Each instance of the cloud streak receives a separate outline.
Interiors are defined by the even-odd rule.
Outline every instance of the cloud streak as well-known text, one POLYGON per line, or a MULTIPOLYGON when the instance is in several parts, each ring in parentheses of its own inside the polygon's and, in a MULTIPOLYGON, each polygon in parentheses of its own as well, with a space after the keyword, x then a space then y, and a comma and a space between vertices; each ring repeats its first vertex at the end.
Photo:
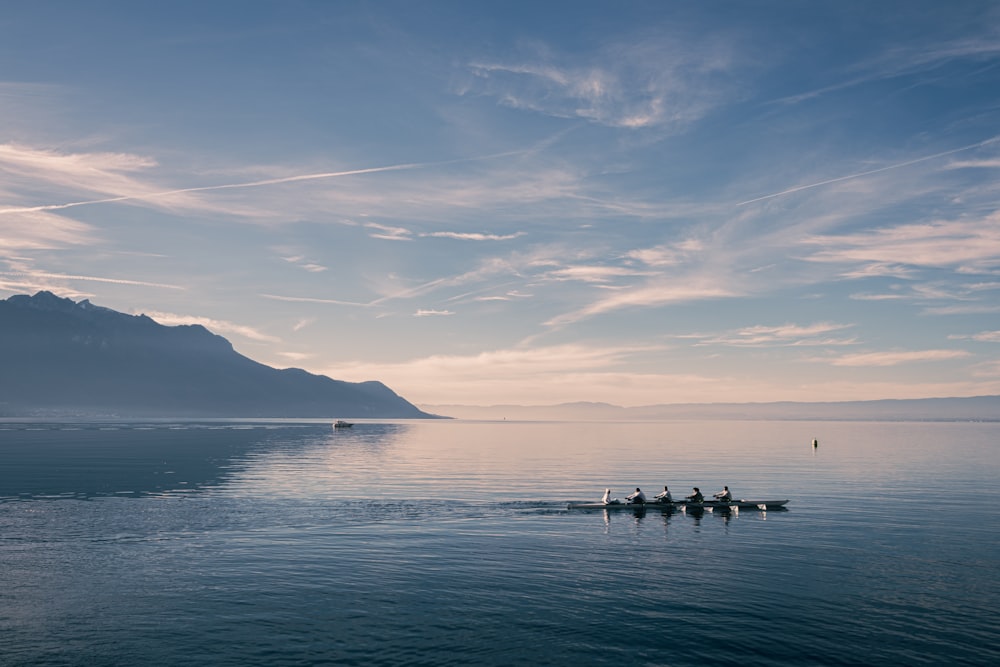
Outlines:
POLYGON ((669 304, 718 299, 736 296, 740 293, 731 287, 715 281, 687 282, 661 279, 642 286, 625 289, 600 298, 581 308, 554 317, 545 322, 546 326, 555 328, 567 326, 583 319, 625 308, 646 308, 663 306, 669 304))
POLYGON ((414 317, 421 317, 444 316, 450 316, 456 314, 452 311, 448 310, 422 309, 418 309, 414 314, 414 317))
POLYGON ((663 346, 633 345, 603 346, 580 344, 495 349, 468 355, 438 354, 397 363, 373 363, 357 361, 328 368, 326 372, 329 376, 355 381, 377 377, 389 382, 391 386, 409 386, 414 388, 407 396, 418 402, 448 402, 448 397, 463 396, 463 402, 486 404, 492 401, 519 403, 552 403, 552 396, 568 396, 568 400, 586 400, 591 391, 613 388, 622 403, 638 404, 651 388, 659 390, 684 386, 691 392, 695 387, 715 385, 713 380, 692 375, 677 374, 667 375, 622 373, 615 368, 622 361, 642 356, 663 346))
POLYGON ((961 147, 874 169, 834 178, 798 186, 781 191, 738 202, 735 206, 742 206, 828 185, 861 178, 914 165, 958 153, 978 148, 995 143, 1000 140, 1000 136, 995 136, 988 139, 972 144, 961 147))
POLYGON ((32 272, 0 272, 0 275, 22 278, 32 281, 46 279, 83 281, 122 285, 148 287, 178 290, 183 290, 187 288, 179 285, 133 280, 81 275, 51 273, 30 271, 32 272))
POLYGON ((900 225, 851 234, 814 236, 803 240, 803 244, 824 246, 821 250, 808 257, 813 262, 859 263, 880 266, 956 267, 966 265, 979 266, 983 269, 1000 265, 1000 210, 983 219, 948 221, 900 225))
POLYGON ((139 201, 150 202, 185 194, 264 187, 353 176, 423 169, 502 158, 522 154, 523 150, 508 151, 495 154, 441 161, 405 163, 375 167, 313 173, 230 183, 160 190, 153 190, 133 179, 122 176, 120 172, 129 172, 158 166, 154 160, 140 156, 114 153, 63 154, 45 150, 29 149, 8 144, 0 146, 0 168, 7 171, 16 168, 24 175, 46 180, 66 187, 95 191, 132 191, 114 196, 53 204, 0 208, 1 215, 63 210, 82 206, 139 201))
POLYGON ((695 338, 701 338, 697 345, 724 345, 740 347, 801 346, 849 345, 856 343, 855 339, 830 339, 827 334, 852 327, 855 325, 824 322, 809 325, 787 324, 775 326, 767 325, 757 325, 720 335, 706 336, 691 336, 695 338))
POLYGON ((167 326, 190 325, 199 325, 217 334, 234 334, 257 342, 280 343, 282 339, 265 334, 253 327, 238 324, 223 320, 205 317, 184 315, 159 311, 147 311, 142 313, 159 323, 167 326))
POLYGON ((302 297, 278 295, 263 293, 258 296, 266 299, 296 303, 309 303, 329 305, 360 307, 368 307, 374 304, 371 302, 365 303, 314 297, 302 297))
POLYGON ((845 355, 831 359, 816 359, 816 361, 826 361, 836 366, 860 367, 877 366, 895 366, 901 364, 948 361, 967 357, 971 354, 964 350, 931 349, 927 350, 905 351, 889 351, 862 353, 845 355))
POLYGON ((608 44, 589 61, 569 60, 550 49, 543 49, 504 61, 479 59, 469 62, 468 70, 472 77, 459 94, 476 93, 493 97, 502 106, 632 131, 654 128, 681 128, 698 120, 730 94, 725 84, 740 61, 733 56, 732 36, 713 38, 701 34, 697 44, 679 30, 650 39, 633 36, 629 39, 608 44))
POLYGON ((525 232, 517 232, 510 234, 502 235, 496 234, 474 233, 448 232, 431 232, 422 234, 420 236, 436 238, 446 238, 465 241, 503 241, 516 239, 525 235, 525 232))
POLYGON ((357 175, 414 169, 432 166, 428 163, 424 164, 413 163, 371 168, 319 173, 236 183, 192 187, 103 198, 28 207, 16 207, 0 208, 0 215, 15 213, 24 213, 60 210, 83 206, 134 201, 142 201, 147 202, 180 194, 197 193, 233 189, 252 188, 357 175))

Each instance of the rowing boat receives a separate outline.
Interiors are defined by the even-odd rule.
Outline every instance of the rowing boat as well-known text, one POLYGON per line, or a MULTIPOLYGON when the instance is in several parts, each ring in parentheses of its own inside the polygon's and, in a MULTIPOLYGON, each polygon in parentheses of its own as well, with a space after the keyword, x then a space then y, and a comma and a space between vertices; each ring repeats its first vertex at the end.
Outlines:
POLYGON ((630 509, 634 510, 651 509, 666 511, 729 511, 743 509, 765 511, 769 509, 782 509, 790 500, 747 500, 742 499, 730 501, 706 501, 699 503, 686 501, 634 503, 613 503, 605 504, 600 502, 584 503, 569 503, 566 509, 596 509, 611 510, 630 509))

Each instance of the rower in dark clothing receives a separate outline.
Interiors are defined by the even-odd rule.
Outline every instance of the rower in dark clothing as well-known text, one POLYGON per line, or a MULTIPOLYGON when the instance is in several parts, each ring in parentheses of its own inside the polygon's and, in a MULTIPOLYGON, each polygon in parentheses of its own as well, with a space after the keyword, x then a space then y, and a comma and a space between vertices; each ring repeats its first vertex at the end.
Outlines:
POLYGON ((703 503, 704 499, 703 495, 698 487, 693 487, 694 493, 686 497, 687 501, 695 503, 703 503))

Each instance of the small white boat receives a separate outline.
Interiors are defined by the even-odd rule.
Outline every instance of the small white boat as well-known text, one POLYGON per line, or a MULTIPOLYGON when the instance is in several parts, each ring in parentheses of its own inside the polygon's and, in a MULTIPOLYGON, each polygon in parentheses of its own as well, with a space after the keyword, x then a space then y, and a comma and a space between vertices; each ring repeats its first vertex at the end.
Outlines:
POLYGON ((337 429, 344 428, 349 428, 355 424, 347 422, 343 420, 338 420, 333 424, 333 428, 337 429))

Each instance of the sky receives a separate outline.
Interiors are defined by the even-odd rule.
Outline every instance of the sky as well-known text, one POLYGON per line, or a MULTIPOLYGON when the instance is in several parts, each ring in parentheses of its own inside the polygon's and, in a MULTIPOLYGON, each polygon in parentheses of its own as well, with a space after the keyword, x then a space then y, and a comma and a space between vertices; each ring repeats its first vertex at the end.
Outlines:
POLYGON ((202 324, 257 361, 353 381, 379 380, 418 406, 604 402, 625 406, 698 402, 832 401, 1000 394, 1000 4, 991 1, 751 0, 703 2, 220 1, 178 2, 10 2, 0 10, 0 298, 43 290, 170 324, 202 324))

